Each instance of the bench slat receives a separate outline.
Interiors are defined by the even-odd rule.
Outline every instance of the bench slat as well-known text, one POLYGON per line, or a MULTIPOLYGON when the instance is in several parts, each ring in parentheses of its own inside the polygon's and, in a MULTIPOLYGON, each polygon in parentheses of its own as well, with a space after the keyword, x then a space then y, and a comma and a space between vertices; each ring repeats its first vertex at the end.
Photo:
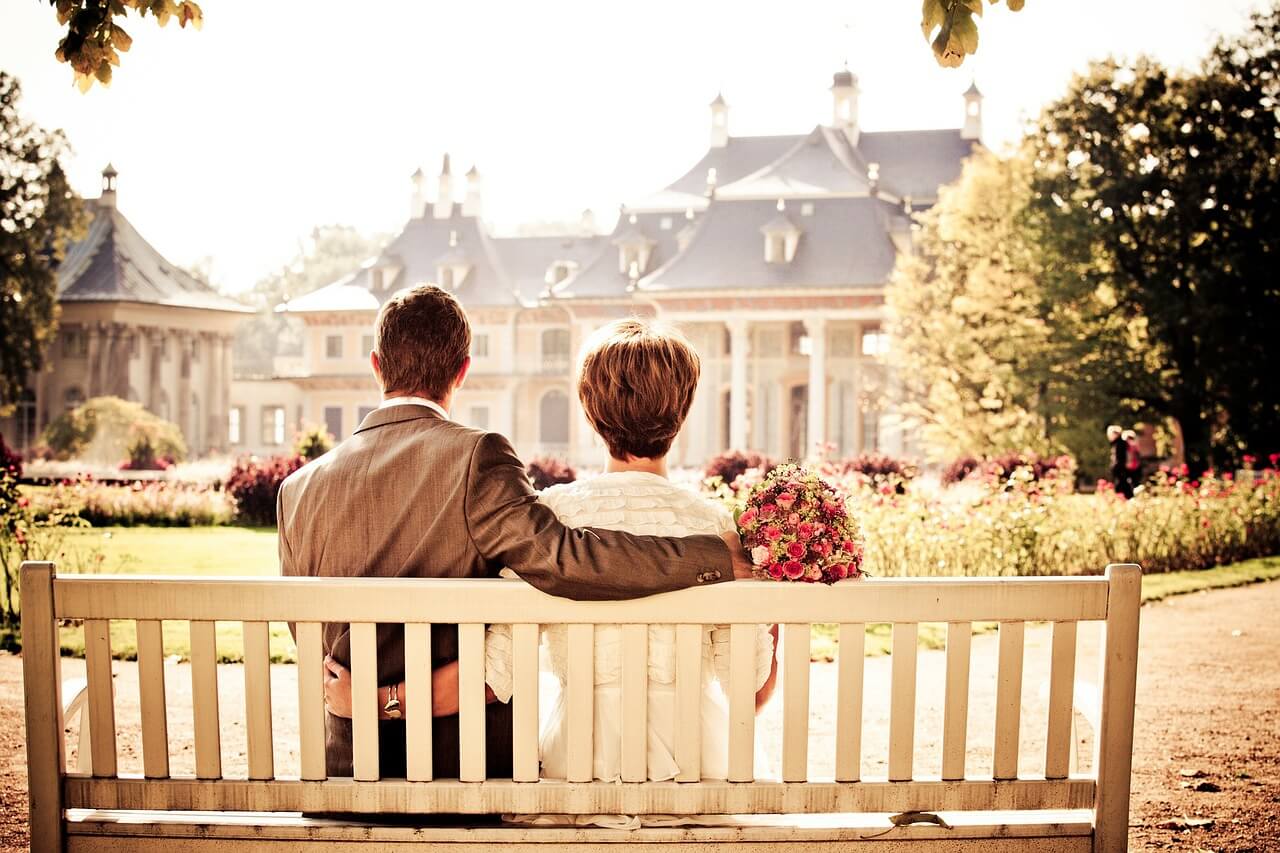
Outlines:
POLYGON ((326 778, 325 743, 325 718, 323 680, 324 676, 321 625, 313 622, 298 622, 295 627, 295 632, 298 662, 297 675, 299 698, 299 739, 301 774, 303 780, 322 780, 326 778))
POLYGON ((539 770, 539 624, 517 624, 512 626, 513 664, 513 774, 517 781, 538 781, 539 770))
POLYGON ((151 778, 166 778, 170 775, 169 765, 163 641, 163 626, 159 620, 142 620, 137 623, 136 628, 144 774, 151 778))
POLYGON ((648 676, 647 658, 648 648, 648 625, 622 625, 621 629, 623 666, 622 671, 622 709, 621 775, 624 782, 640 782, 647 779, 647 744, 648 676))
MULTIPOLYGON (((194 741, 196 776, 201 779, 217 779, 222 776, 218 696, 218 678, 216 656, 216 624, 211 621, 196 620, 189 623, 190 640, 194 741)), ((94 740, 98 738, 98 729, 94 727, 94 740)))
POLYGON ((677 781, 696 782, 701 778, 701 676, 703 627, 699 625, 677 625, 676 630, 676 705, 674 739, 674 756, 678 769, 677 781))
POLYGON ((566 720, 567 727, 566 748, 566 771, 568 781, 589 782, 593 775, 594 717, 594 625, 570 624, 567 629, 566 720))
POLYGON ((901 622, 893 624, 892 643, 889 750, 888 776, 891 781, 903 781, 912 779, 913 767, 917 666, 918 624, 913 622, 901 622))
POLYGON ((999 642, 996 696, 995 731, 993 766, 993 777, 998 780, 1017 779, 1020 729, 1020 716, 1024 650, 1025 622, 1013 622, 1002 622, 999 627, 999 642))
POLYGON ((809 703, 810 630, 809 624, 789 623, 781 627, 782 649, 784 657, 782 672, 784 705, 782 763, 782 779, 788 782, 800 782, 807 778, 809 703))
POLYGON ((970 676, 972 625, 968 622, 950 622, 947 627, 946 646, 946 672, 942 759, 942 779, 964 779, 967 745, 968 703, 970 676))
POLYGON ((504 812, 539 813, 551 802, 561 814, 790 814, 832 812, 899 812, 909 810, 1079 809, 1092 807, 1096 786, 1092 779, 1047 780, 1025 779, 997 782, 991 780, 833 783, 829 782, 788 783, 757 781, 747 784, 707 780, 694 784, 671 782, 622 783, 606 782, 571 783, 543 780, 535 785, 495 779, 480 784, 443 780, 423 784, 391 779, 368 783, 336 778, 321 782, 292 780, 158 780, 69 777, 63 781, 66 808, 181 809, 229 811, 309 811, 488 814, 504 812))
POLYGON ((460 778, 464 781, 483 781, 486 775, 485 672, 485 626, 482 622, 458 625, 459 673, 459 694, 460 778))
POLYGON ((350 637, 352 704, 353 776, 358 781, 374 781, 380 778, 379 741, 378 719, 381 704, 378 699, 377 624, 364 622, 350 624, 350 637))
POLYGON ((728 768, 728 780, 732 782, 751 782, 754 778, 754 736, 755 714, 754 700, 755 648, 755 626, 751 624, 732 624, 730 630, 730 683, 727 687, 730 704, 730 726, 728 768))
POLYGON ((114 694, 110 645, 110 623, 105 620, 86 620, 83 626, 86 652, 86 672, 88 683, 88 710, 92 735, 90 740, 91 772, 97 777, 111 777, 117 774, 116 738, 114 715, 114 694))
POLYGON ((274 775, 271 681, 269 637, 269 624, 264 622, 244 622, 243 626, 244 668, 248 764, 248 776, 252 779, 271 779, 274 775))
POLYGON ((406 718, 406 778, 411 781, 430 781, 433 777, 433 706, 431 652, 431 624, 409 623, 404 626, 405 658, 405 690, 408 707, 406 718))
POLYGON ((1101 620, 1107 616, 1107 584, 1104 578, 892 578, 843 581, 830 586, 751 581, 712 585, 628 601, 579 602, 547 596, 528 586, 498 579, 276 578, 203 578, 87 575, 54 579, 57 618, 170 619, 402 623, 421 621, 519 624, 535 611, 543 624, 594 623, 704 623, 711 612, 717 623, 1023 621, 1101 620))
POLYGON ((861 623, 844 623, 839 626, 838 643, 838 666, 835 779, 839 781, 856 781, 860 778, 865 648, 865 625, 861 623))
POLYGON ((1046 746, 1045 777, 1050 778, 1066 778, 1069 772, 1070 756, 1073 747, 1071 733, 1077 638, 1077 622, 1055 622, 1052 629, 1050 686, 1046 746))

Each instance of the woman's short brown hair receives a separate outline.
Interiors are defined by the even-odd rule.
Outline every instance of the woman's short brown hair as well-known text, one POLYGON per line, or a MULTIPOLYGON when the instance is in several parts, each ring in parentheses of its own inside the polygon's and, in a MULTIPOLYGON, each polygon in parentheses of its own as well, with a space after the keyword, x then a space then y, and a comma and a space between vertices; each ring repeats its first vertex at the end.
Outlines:
POLYGON ((584 346, 578 378, 578 392, 587 420, 605 442, 614 459, 662 457, 667 454, 689 411, 699 378, 700 364, 698 356, 682 334, 673 328, 656 326, 639 319, 632 318, 615 322, 597 331, 584 346))
POLYGON ((460 304, 450 293, 434 285, 422 284, 398 293, 382 306, 376 320, 375 344, 384 390, 408 394, 423 394, 436 401, 443 400, 470 354, 471 332, 468 320, 460 304))

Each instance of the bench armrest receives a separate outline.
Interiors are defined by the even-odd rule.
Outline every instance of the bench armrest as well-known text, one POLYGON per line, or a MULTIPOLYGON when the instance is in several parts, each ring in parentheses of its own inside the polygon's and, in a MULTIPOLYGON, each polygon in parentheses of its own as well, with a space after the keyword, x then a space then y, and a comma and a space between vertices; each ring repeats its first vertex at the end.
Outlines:
POLYGON ((91 736, 89 715, 87 711, 88 683, 85 677, 65 680, 62 685, 63 719, 63 726, 68 727, 73 717, 79 715, 79 725, 77 739, 77 772, 87 774, 91 772, 91 736))

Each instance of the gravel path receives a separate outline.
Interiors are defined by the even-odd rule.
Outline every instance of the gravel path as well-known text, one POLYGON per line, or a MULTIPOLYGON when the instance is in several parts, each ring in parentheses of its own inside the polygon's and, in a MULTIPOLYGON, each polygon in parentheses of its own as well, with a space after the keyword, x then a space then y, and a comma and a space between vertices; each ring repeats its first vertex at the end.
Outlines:
MULTIPOLYGON (((1176 597, 1143 608, 1131 825, 1131 849, 1280 850, 1280 619, 1280 582, 1176 597), (1190 829, 1187 818, 1212 821, 1190 829)), ((20 658, 0 654, 0 851, 26 849, 26 782, 20 658)), ((1028 626, 1024 676, 1020 768, 1023 773, 1042 773, 1046 711, 1043 689, 1048 677, 1049 632, 1046 626, 1028 626)), ((990 774, 994 719, 995 635, 973 637, 968 768, 970 775, 990 774)), ((944 655, 939 651, 920 652, 915 766, 918 775, 938 775, 940 767, 944 655)), ((867 659, 863 770, 866 777, 884 776, 887 754, 889 658, 867 659)), ((835 665, 815 663, 812 668, 810 765, 812 777, 831 776, 833 762, 835 665)), ((219 666, 224 774, 244 777, 246 770, 242 666, 219 666)), ((172 773, 194 773, 189 666, 166 663, 172 773)), ((277 774, 297 775, 296 678, 292 664, 272 667, 277 774)), ((141 772, 136 664, 116 663, 120 771, 141 772)), ((760 719, 759 734, 775 763, 780 755, 781 703, 776 698, 760 719)), ((1082 626, 1077 671, 1086 680, 1096 672, 1097 631, 1082 626)), ((83 660, 64 660, 64 679, 83 674, 83 660)), ((1088 728, 1081 730, 1087 748, 1088 728)))

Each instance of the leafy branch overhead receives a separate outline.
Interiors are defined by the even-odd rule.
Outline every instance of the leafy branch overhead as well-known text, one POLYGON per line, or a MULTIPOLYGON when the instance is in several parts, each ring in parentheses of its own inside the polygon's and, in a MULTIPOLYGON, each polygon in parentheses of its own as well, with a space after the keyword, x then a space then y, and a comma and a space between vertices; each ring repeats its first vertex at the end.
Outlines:
MULTIPOLYGON (((931 42, 932 49, 938 64, 944 67, 959 67, 967 55, 976 53, 978 46, 978 31, 975 17, 981 17, 983 12, 983 0, 923 0, 921 28, 925 39, 931 42)), ((1010 10, 1016 12, 1023 8, 1025 0, 1004 0, 1010 10)), ((1002 0, 988 0, 993 5, 1002 0)))
POLYGON ((202 11, 196 3, 189 0, 48 0, 57 12, 59 23, 67 27, 67 32, 59 44, 55 54, 57 59, 70 65, 74 71, 76 83, 82 92, 88 92, 95 80, 105 86, 110 84, 113 66, 120 65, 119 53, 129 51, 133 38, 117 21, 125 18, 131 8, 141 17, 152 15, 160 26, 165 26, 172 18, 185 28, 189 23, 198 30, 202 25, 202 11))

